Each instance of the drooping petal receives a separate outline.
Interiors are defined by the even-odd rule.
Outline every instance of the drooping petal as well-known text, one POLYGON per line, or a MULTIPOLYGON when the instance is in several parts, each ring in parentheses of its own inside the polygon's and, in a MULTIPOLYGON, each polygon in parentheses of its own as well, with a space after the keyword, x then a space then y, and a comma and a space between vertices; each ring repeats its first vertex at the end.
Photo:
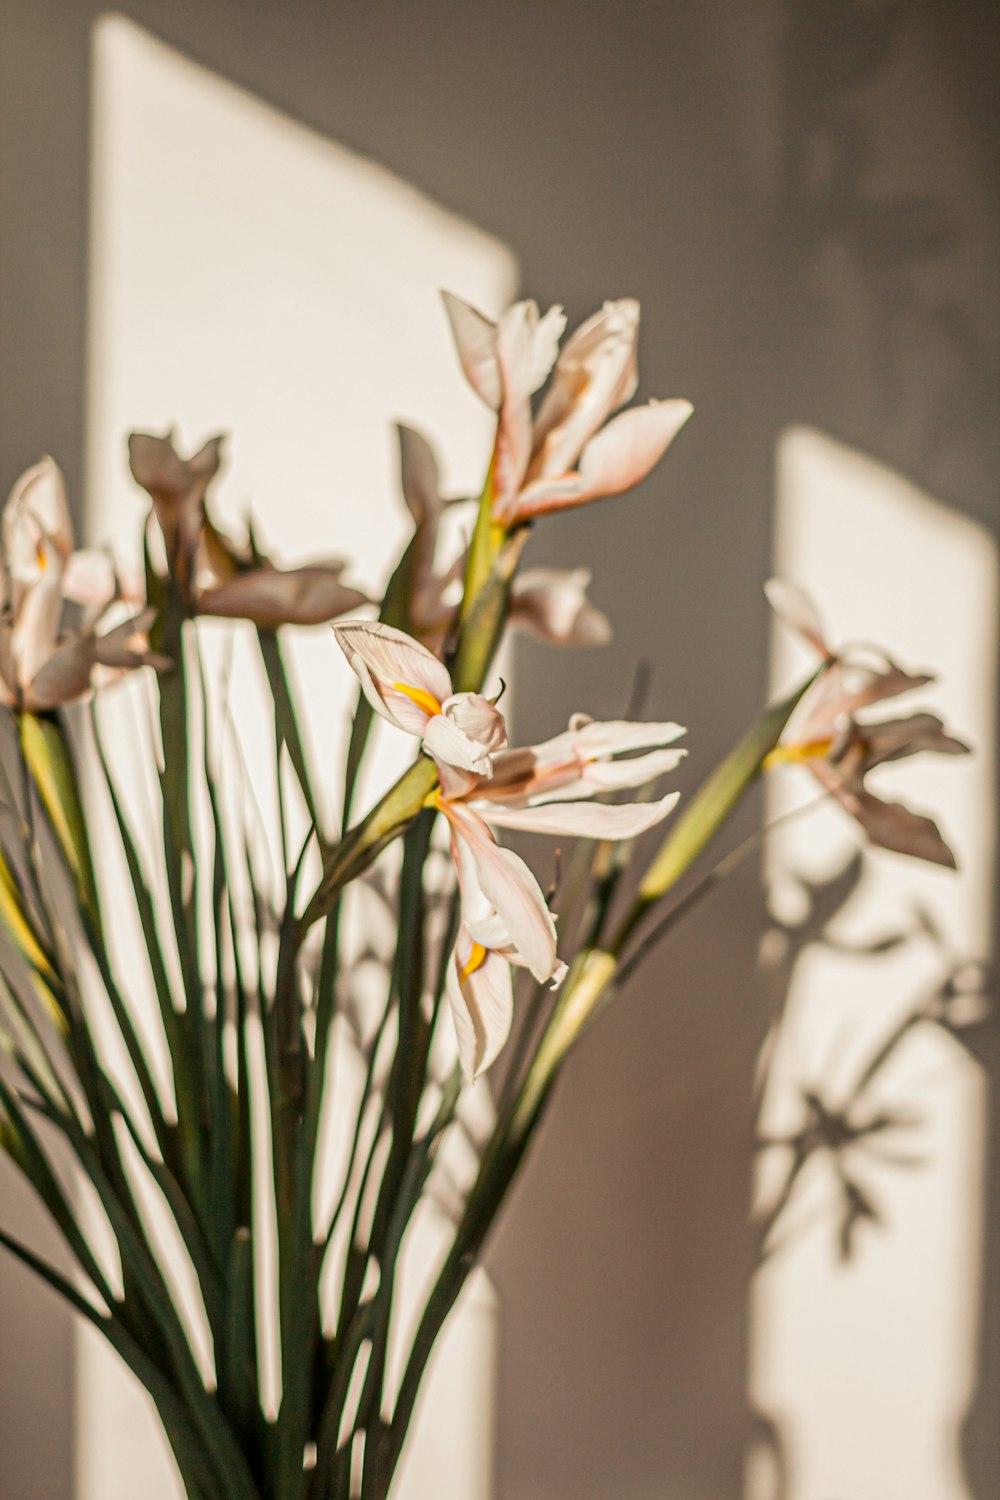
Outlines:
POLYGON ((568 570, 541 567, 526 570, 515 578, 512 590, 508 623, 527 630, 539 638, 554 644, 576 646, 604 645, 611 639, 611 627, 609 619, 587 600, 586 591, 591 579, 590 570, 583 568, 568 570))
POLYGON ((509 829, 563 836, 614 840, 634 838, 660 822, 670 813, 679 799, 679 793, 674 792, 655 802, 611 805, 587 801, 559 801, 517 808, 485 802, 472 803, 476 810, 493 825, 509 829))
POLYGON ((462 928, 448 964, 447 991, 456 1030, 460 1062, 467 1080, 473 1081, 492 1064, 509 1036, 513 1014, 513 991, 510 965, 501 955, 474 942, 466 930, 462 928))
POLYGON ((333 627, 335 636, 375 711, 406 732, 423 737, 430 717, 441 714, 443 701, 452 695, 451 682, 446 668, 432 653, 401 631, 382 623, 355 620, 342 622, 333 627))
POLYGON ((234 575, 217 586, 199 591, 196 600, 197 613, 232 618, 245 618, 264 628, 273 629, 286 624, 304 626, 321 624, 367 603, 367 598, 361 591, 347 586, 340 581, 344 565, 340 563, 310 565, 286 570, 270 566, 251 569, 234 575))
POLYGON ((483 820, 469 808, 444 802, 442 808, 451 824, 462 895, 463 918, 472 937, 485 946, 512 950, 541 984, 550 980, 557 970, 555 923, 534 876, 521 857, 498 845, 483 820))
POLYGON ((471 386, 486 404, 494 410, 499 410, 503 397, 503 384, 497 356, 497 325, 462 299, 449 291, 442 291, 442 297, 463 371, 471 386))

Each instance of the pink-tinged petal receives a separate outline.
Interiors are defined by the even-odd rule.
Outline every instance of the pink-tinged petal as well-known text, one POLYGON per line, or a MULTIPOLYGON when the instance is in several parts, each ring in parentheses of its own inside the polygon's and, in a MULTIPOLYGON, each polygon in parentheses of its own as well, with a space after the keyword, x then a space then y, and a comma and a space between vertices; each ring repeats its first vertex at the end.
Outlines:
POLYGON ((107 551, 99 549, 81 549, 70 553, 62 577, 62 592, 65 599, 96 612, 103 610, 117 597, 119 591, 117 574, 113 560, 107 551))
POLYGON ((888 658, 882 657, 875 665, 857 660, 835 660, 804 700, 801 713, 797 714, 785 739, 792 741, 813 741, 834 737, 860 711, 885 700, 911 692, 933 681, 932 675, 924 673, 912 674, 899 667, 888 658))
POLYGON ((505 400, 501 411, 492 464, 493 517, 502 523, 517 505, 516 498, 521 486, 530 456, 532 437, 532 426, 530 398, 515 400, 505 400))
POLYGON ((590 571, 584 568, 565 570, 541 567, 526 570, 515 579, 508 618, 510 624, 527 630, 538 638, 554 644, 576 646, 605 645, 611 638, 611 625, 607 617, 587 600, 586 591, 591 579, 590 571))
POLYGON ((764 592, 771 607, 778 619, 822 656, 829 657, 832 653, 826 642, 823 626, 818 613, 811 599, 799 586, 783 578, 773 577, 764 583, 764 592))
POLYGON ((580 463, 585 499, 623 493, 643 480, 659 460, 692 413, 691 403, 685 400, 670 400, 637 407, 623 413, 608 423, 584 449, 580 463))
POLYGON ((560 476, 532 481, 521 487, 515 483, 504 491, 499 491, 493 510, 494 519, 508 527, 582 502, 584 485, 580 475, 576 471, 560 476))
POLYGON ((363 593, 340 582, 343 564, 336 563, 328 565, 317 564, 286 570, 270 567, 251 569, 233 576, 216 587, 200 590, 195 604, 200 614, 247 619, 261 627, 271 629, 287 624, 305 626, 321 624, 369 602, 363 593))
POLYGON ((640 304, 633 298, 609 302, 574 333, 561 351, 552 381, 535 423, 535 450, 531 468, 532 478, 557 476, 573 469, 584 447, 610 415, 630 400, 638 383, 636 355, 640 304))
POLYGON ((44 540, 41 544, 44 566, 35 582, 22 588, 16 616, 12 644, 19 680, 24 686, 30 683, 56 649, 63 604, 62 589, 62 561, 44 540))
POLYGON ((560 740, 572 738, 578 754, 585 759, 593 759, 671 744, 686 733, 686 728, 672 721, 603 721, 590 719, 582 715, 576 715, 571 721, 569 729, 555 740, 533 747, 540 760, 544 760, 547 744, 556 744, 560 740))
POLYGON ((397 423, 400 458, 401 485, 405 501, 416 525, 421 526, 436 523, 442 508, 438 463, 432 447, 419 431, 397 423))
POLYGON ((475 774, 445 762, 438 762, 439 778, 442 797, 448 800, 458 800, 477 788, 481 784, 482 778, 475 774))
POLYGON ((552 979, 558 967, 555 924, 534 874, 523 860, 512 851, 493 844, 488 853, 481 850, 477 864, 481 887, 505 925, 516 953, 538 981, 544 983, 552 979))
POLYGON ((686 749, 661 749, 638 756, 616 761, 592 761, 587 763, 581 775, 590 795, 598 793, 645 785, 658 777, 672 772, 687 755, 686 749))
POLYGON ((343 622, 333 627, 335 636, 362 685, 371 705, 378 713, 403 730, 422 737, 431 717, 440 713, 443 701, 451 695, 451 681, 445 666, 425 648, 403 632, 382 623, 356 620, 343 622))
POLYGON ((26 533, 32 550, 38 532, 45 536, 64 558, 73 548, 72 527, 62 472, 51 457, 45 456, 41 461, 24 472, 15 484, 7 500, 4 515, 4 544, 14 566, 16 556, 21 550, 18 533, 26 533))
POLYGON ((672 722, 591 721, 586 715, 573 715, 567 731, 534 747, 502 752, 494 758, 493 778, 475 791, 476 796, 513 806, 527 806, 554 800, 575 800, 607 790, 640 785, 674 768, 684 751, 656 748, 652 753, 629 760, 612 761, 612 755, 666 745, 685 732, 682 727, 672 722))
POLYGON ((481 802, 472 805, 493 825, 509 829, 563 836, 615 840, 635 838, 664 819, 672 810, 679 799, 679 793, 673 792, 656 802, 609 805, 589 801, 567 802, 555 801, 546 804, 515 808, 481 802))
POLYGON ((471 386, 486 404, 494 410, 499 410, 503 397, 503 384, 497 356, 497 325, 453 293, 442 291, 442 297, 463 371, 471 386))
POLYGON ((557 356, 559 340, 565 327, 565 319, 561 307, 553 306, 540 318, 537 303, 532 300, 525 300, 515 304, 504 313, 497 328, 497 355, 502 375, 504 400, 525 402, 544 382, 557 356))
POLYGON ((460 1061, 466 1078, 472 1082, 491 1065, 508 1039, 513 1017, 513 989, 510 965, 502 956, 473 942, 466 930, 462 930, 448 964, 447 991, 456 1031, 460 1061))
POLYGON ((557 966, 555 924, 536 880, 526 863, 511 851, 500 847, 481 818, 467 807, 445 803, 441 806, 451 824, 462 894, 463 917, 473 938, 489 947, 509 947, 542 984, 552 978, 557 966))
POLYGON ((509 308, 500 320, 497 332, 497 348, 503 395, 493 461, 494 514, 500 519, 524 480, 533 450, 532 394, 543 383, 554 360, 565 321, 561 308, 553 307, 540 319, 536 302, 522 301, 509 308))
POLYGON ((640 483, 654 467, 694 410, 688 401, 670 400, 633 408, 614 418, 587 445, 580 460, 578 489, 562 496, 544 488, 528 486, 517 501, 517 517, 522 520, 577 504, 625 492, 640 483))

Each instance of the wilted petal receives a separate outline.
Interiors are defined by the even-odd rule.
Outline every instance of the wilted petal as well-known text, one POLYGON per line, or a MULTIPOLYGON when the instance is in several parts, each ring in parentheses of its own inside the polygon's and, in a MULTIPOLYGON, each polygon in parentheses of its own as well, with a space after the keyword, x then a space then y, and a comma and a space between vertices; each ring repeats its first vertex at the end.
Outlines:
POLYGON ((466 1076, 471 1082, 491 1065, 508 1038, 513 1017, 513 991, 510 965, 501 955, 475 942, 463 927, 448 964, 447 991, 456 1030, 460 1062, 466 1076))
POLYGON ((343 563, 309 565, 287 570, 268 566, 237 573, 216 587, 200 590, 196 600, 197 613, 232 618, 245 618, 264 628, 273 629, 285 624, 305 626, 323 623, 369 602, 363 593, 341 583, 343 563))
POLYGON ((577 646, 604 645, 611 639, 611 625, 607 617, 587 600, 586 591, 591 579, 590 571, 584 568, 569 570, 541 567, 526 570, 516 578, 512 590, 508 623, 528 630, 539 638, 554 644, 577 646))
POLYGON ((484 802, 474 803, 476 810, 493 825, 509 829, 563 836, 615 840, 634 838, 660 822, 670 813, 679 799, 679 793, 674 792, 655 802, 611 805, 587 801, 553 801, 549 803, 518 808, 484 802))
POLYGON ((497 325, 453 293, 442 291, 442 297, 463 370, 470 384, 484 402, 494 410, 499 410, 503 397, 503 384, 497 356, 497 325))

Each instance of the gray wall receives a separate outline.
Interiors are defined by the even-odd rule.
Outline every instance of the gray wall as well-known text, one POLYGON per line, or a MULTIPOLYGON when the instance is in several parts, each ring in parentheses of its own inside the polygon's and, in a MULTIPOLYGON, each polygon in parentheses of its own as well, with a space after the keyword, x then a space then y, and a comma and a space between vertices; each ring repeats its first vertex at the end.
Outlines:
MULTIPOLYGON (((997 526, 998 239, 996 70, 1000 14, 990 0, 867 5, 857 0, 669 0, 625 6, 518 3, 247 4, 245 0, 139 0, 126 13, 193 56, 342 142, 371 155, 516 247, 530 293, 580 318, 606 296, 632 293, 643 300, 642 392, 691 397, 697 414, 669 460, 641 493, 540 527, 534 557, 589 563, 596 597, 616 617, 616 645, 604 656, 567 659, 525 646, 517 696, 521 730, 533 736, 558 729, 570 704, 606 716, 621 711, 633 662, 646 655, 657 667, 646 711, 691 724, 695 763, 704 768, 755 710, 764 686, 765 619, 759 584, 767 573, 774 437, 789 422, 810 422, 878 456, 957 509, 997 526)), ((754 1417, 746 1410, 744 1311, 754 1252, 746 1222, 752 1133, 751 1076, 769 1007, 750 976, 762 906, 757 875, 746 870, 657 961, 583 1046, 489 1253, 505 1311, 500 1436, 500 1500, 601 1500, 613 1494, 717 1500, 738 1494, 742 1449, 754 1417)), ((12 477, 44 448, 57 452, 77 490, 81 474, 88 27, 96 7, 7 0, 0 65, 3 234, 0 238, 0 472, 12 477)), ((995 1152, 979 1397, 966 1427, 966 1456, 978 1500, 997 1492, 1000 1396, 1000 1255, 995 1152)), ((997 1069, 996 1031, 980 1033, 983 1058, 997 1069)), ((63 1494, 55 1469, 45 1497, 63 1494)))

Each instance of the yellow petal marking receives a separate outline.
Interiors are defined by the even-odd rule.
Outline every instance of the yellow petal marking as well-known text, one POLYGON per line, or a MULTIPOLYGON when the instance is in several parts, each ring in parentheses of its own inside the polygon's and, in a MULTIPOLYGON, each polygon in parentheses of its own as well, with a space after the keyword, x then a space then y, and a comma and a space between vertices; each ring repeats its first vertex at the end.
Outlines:
POLYGON ((442 707, 437 698, 428 690, 419 688, 400 682, 393 682, 392 688, 402 693, 430 716, 442 714, 442 707))
POLYGON ((474 942, 469 956, 459 973, 459 982, 463 983, 482 966, 486 959, 488 950, 480 943, 474 942))
POLYGON ((763 761, 762 766, 764 770, 769 770, 778 764, 805 763, 812 759, 818 759, 827 756, 833 747, 833 741, 830 737, 818 740, 775 747, 763 761))

